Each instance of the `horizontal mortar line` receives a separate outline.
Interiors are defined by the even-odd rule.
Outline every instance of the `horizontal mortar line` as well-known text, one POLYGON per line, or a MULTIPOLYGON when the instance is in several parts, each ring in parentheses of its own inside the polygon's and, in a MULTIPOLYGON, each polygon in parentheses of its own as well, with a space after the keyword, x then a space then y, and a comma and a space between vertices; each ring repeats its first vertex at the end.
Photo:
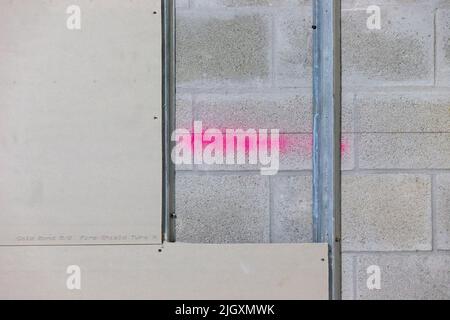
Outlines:
POLYGON ((195 171, 182 171, 182 176, 223 176, 227 175, 231 176, 235 175, 256 176, 261 175, 259 170, 254 170, 256 171, 248 170, 236 171, 214 170, 197 170, 195 171))
MULTIPOLYGON (((443 174, 450 174, 450 169, 348 169, 342 168, 341 171, 343 175, 348 176, 356 176, 362 174, 390 174, 388 175, 397 174, 420 174, 424 175, 443 174)), ((184 174, 201 173, 210 173, 223 174, 221 173, 234 174, 245 173, 260 174, 262 168, 256 169, 243 169, 241 170, 237 169, 231 170, 216 169, 210 168, 206 169, 198 168, 197 171, 193 169, 177 169, 176 172, 184 174)), ((285 175, 301 173, 299 174, 307 173, 311 174, 313 169, 309 168, 310 169, 279 169, 277 174, 287 174, 285 175)))
MULTIPOLYGON (((200 169, 196 170, 198 171, 190 170, 177 171, 177 174, 180 174, 180 176, 234 176, 238 175, 251 176, 256 176, 269 177, 271 176, 265 176, 261 175, 261 169, 251 170, 232 170, 228 171, 226 170, 200 169)), ((291 170, 293 171, 285 170, 279 170, 277 174, 271 177, 276 177, 278 175, 312 175, 312 169, 306 169, 304 170, 291 170)))
POLYGON ((224 95, 241 94, 269 94, 296 93, 298 94, 302 93, 306 95, 312 95, 311 87, 301 87, 293 88, 289 87, 284 88, 274 87, 270 87, 258 88, 254 87, 248 88, 243 87, 219 88, 209 88, 211 89, 203 88, 194 89, 196 88, 189 88, 177 87, 177 94, 207 95, 208 94, 224 95), (298 92, 298 90, 303 91, 305 92, 298 92))
MULTIPOLYGON (((395 174, 399 173, 424 174, 430 175, 435 174, 446 174, 450 173, 450 168, 446 169, 407 169, 386 168, 380 169, 348 169, 342 168, 341 171, 347 175, 353 175, 361 173, 363 174, 367 173, 368 174, 395 174)), ((258 169, 239 169, 229 170, 209 168, 198 168, 198 172, 235 172, 239 173, 244 172, 261 172, 260 168, 258 169)), ((286 173, 305 172, 309 172, 313 170, 310 168, 308 169, 279 169, 277 173, 286 173)), ((193 172, 195 169, 186 169, 177 169, 177 172, 193 172)), ((232 166, 239 166, 237 165, 229 165, 232 166)))
MULTIPOLYGON (((438 6, 438 5, 432 2, 430 5, 430 0, 423 0, 423 3, 419 2, 420 3, 408 4, 408 6, 413 7, 424 7, 422 6, 433 8, 438 6)), ((381 4, 376 5, 382 8, 389 7, 397 8, 395 7, 401 7, 402 5, 403 4, 395 3, 385 3, 381 4)), ((367 10, 367 7, 368 7, 373 4, 368 3, 366 7, 362 7, 358 8, 359 7, 349 8, 342 8, 342 11, 362 10, 367 10)))
MULTIPOLYGON (((239 94, 252 93, 271 94, 287 92, 294 92, 297 90, 305 91, 305 94, 309 94, 312 95, 312 87, 308 86, 307 87, 303 86, 290 87, 276 86, 275 87, 269 86, 261 88, 259 87, 239 87, 200 88, 182 87, 177 87, 177 93, 182 94, 188 93, 193 94, 239 94)), ((422 92, 422 94, 435 95, 442 94, 440 95, 450 96, 450 87, 389 87, 385 88, 381 87, 376 88, 364 87, 358 88, 360 89, 343 90, 343 95, 369 93, 377 93, 381 94, 388 93, 416 93, 420 90, 426 90, 426 92, 422 92)))
POLYGON ((273 12, 277 10, 281 10, 285 9, 287 13, 292 12, 288 9, 306 9, 312 18, 312 5, 289 5, 267 6, 237 6, 233 7, 229 6, 206 6, 196 5, 195 1, 189 8, 185 7, 181 7, 183 13, 190 11, 195 12, 201 14, 207 14, 205 13, 213 14, 215 13, 220 15, 220 13, 242 13, 247 14, 251 13, 262 14, 268 14, 273 12))
MULTIPOLYGON (((290 5, 262 6, 223 6, 213 5, 209 6, 201 5, 197 4, 197 2, 193 2, 189 7, 177 7, 177 11, 190 11, 202 13, 212 13, 231 12, 258 13, 268 13, 272 12, 276 10, 291 9, 312 9, 312 5, 307 4, 299 5, 290 5)), ((366 11, 370 4, 366 6, 368 7, 343 8, 340 10, 344 12, 349 11, 366 11)), ((431 8, 435 9, 440 8, 437 4, 433 4, 425 3, 423 4, 420 3, 412 5, 416 7, 420 7, 425 4, 431 8)), ((383 4, 378 6, 382 8, 391 7, 393 8, 401 6, 398 4, 383 4)))
POLYGON ((367 10, 367 6, 366 8, 355 8, 343 9, 340 11, 365 11, 367 10))
POLYGON ((355 134, 393 134, 391 135, 398 134, 450 134, 450 131, 354 131, 352 132, 344 132, 342 133, 355 134))
MULTIPOLYGON (((438 9, 439 5, 433 3, 431 4, 427 2, 430 0, 427 0, 423 3, 408 4, 408 6, 415 7, 421 7, 425 5, 425 7, 429 7, 431 9, 438 9)), ((340 10, 342 11, 367 11, 368 7, 372 5, 367 3, 367 7, 363 7, 359 8, 358 7, 352 8, 344 8, 340 10)), ((388 8, 389 10, 389 7, 393 8, 397 8, 402 6, 402 4, 398 4, 393 3, 395 4, 377 4, 378 7, 383 8, 388 8)))
POLYGON ((187 12, 193 9, 194 8, 190 5, 186 6, 177 6, 176 9, 176 13, 187 12))
POLYGON ((283 80, 277 78, 275 85, 273 88, 275 89, 284 90, 296 90, 294 89, 300 90, 304 89, 306 90, 310 90, 312 93, 313 87, 312 85, 303 86, 301 85, 289 85, 291 86, 285 85, 281 85, 277 83, 283 80))
MULTIPOLYGON (((226 170, 222 169, 213 169, 209 168, 205 169, 200 168, 199 167, 197 172, 204 173, 213 173, 222 174, 226 173, 230 174, 251 173, 251 174, 255 173, 260 174, 262 168, 250 169, 241 169, 243 170, 235 169, 226 170)), ((279 169, 276 174, 286 173, 284 174, 295 173, 301 173, 312 172, 312 169, 297 169, 299 170, 293 169, 294 170, 279 169)))
POLYGON ((450 173, 450 168, 448 169, 409 169, 386 168, 382 169, 365 169, 351 170, 347 170, 343 171, 344 175, 352 176, 360 174, 422 174, 426 175, 441 174, 446 174, 450 173))
POLYGON ((374 92, 381 92, 379 93, 388 92, 400 92, 404 91, 409 92, 418 92, 418 90, 428 90, 424 93, 430 93, 442 91, 443 93, 448 92, 449 86, 436 86, 432 85, 426 86, 420 85, 414 86, 416 85, 412 85, 380 86, 371 86, 359 86, 358 87, 352 86, 346 86, 348 87, 343 86, 342 93, 346 94, 354 92, 356 93, 367 92, 369 93, 374 92))
POLYGON ((278 171, 278 173, 271 177, 275 178, 278 176, 288 177, 293 176, 312 176, 313 172, 312 173, 312 169, 307 170, 307 169, 303 170, 297 170, 287 171, 289 170, 278 171))
MULTIPOLYGON (((237 126, 233 128, 216 128, 208 126, 203 128, 205 131, 209 129, 216 129, 220 131, 223 135, 227 135, 225 130, 246 130, 244 131, 251 130, 255 130, 258 134, 258 131, 262 130, 281 130, 278 128, 272 128, 268 126, 257 128, 245 126, 240 126, 242 127, 237 126)), ((306 132, 286 132, 280 131, 278 135, 312 135, 312 131, 306 132)), ((188 130, 191 136, 199 136, 205 134, 205 132, 197 133, 193 133, 194 130, 181 127, 177 129, 184 129, 188 130)), ((248 136, 248 133, 242 132, 244 133, 234 132, 233 131, 233 136, 248 136)), ((206 120, 202 119, 198 119, 193 121, 201 122, 203 122, 206 120)), ((212 124, 218 126, 220 126, 217 124, 212 124)), ((271 133, 270 131, 267 133, 271 133)))
MULTIPOLYGON (((226 172, 232 174, 238 174, 242 172, 245 173, 249 173, 261 175, 261 169, 264 167, 260 167, 262 168, 252 170, 250 169, 244 169, 241 171, 234 169, 236 170, 226 170, 204 169, 199 169, 195 172, 204 172, 221 174, 226 172)), ((302 173, 307 174, 312 174, 312 169, 296 170, 285 170, 279 169, 275 175, 270 175, 268 176, 275 177, 278 175, 285 175, 302 173)))
MULTIPOLYGON (((176 171, 177 173, 188 174, 188 175, 192 173, 227 173, 231 174, 248 173, 256 173, 260 174, 261 170, 261 168, 257 169, 241 169, 243 170, 236 169, 232 170, 216 169, 210 169, 212 168, 207 169, 197 168, 197 170, 191 169, 177 169, 176 171)), ((278 170, 276 175, 305 174, 312 174, 312 168, 308 169, 294 169, 290 170, 286 169, 280 169, 278 170)), ((346 169, 343 170, 348 171, 352 169, 344 170, 346 169)))
POLYGON ((341 253, 349 255, 391 255, 405 256, 407 257, 413 255, 426 256, 435 255, 439 255, 439 253, 442 255, 450 255, 450 251, 434 252, 436 251, 408 251, 404 250, 398 251, 345 251, 345 250, 341 253))
MULTIPOLYGON (((434 94, 440 93, 450 95, 450 86, 429 86, 377 86, 343 87, 343 95, 354 93, 374 93, 407 92, 418 93, 418 90, 427 90, 421 94, 434 94)), ((245 91, 266 93, 267 92, 281 90, 307 90, 312 92, 312 86, 286 86, 276 85, 275 87, 267 85, 261 87, 257 86, 246 86, 232 85, 228 87, 224 86, 211 87, 193 86, 194 87, 179 85, 177 87, 177 91, 182 91, 203 92, 207 93, 212 92, 241 92, 245 91)))

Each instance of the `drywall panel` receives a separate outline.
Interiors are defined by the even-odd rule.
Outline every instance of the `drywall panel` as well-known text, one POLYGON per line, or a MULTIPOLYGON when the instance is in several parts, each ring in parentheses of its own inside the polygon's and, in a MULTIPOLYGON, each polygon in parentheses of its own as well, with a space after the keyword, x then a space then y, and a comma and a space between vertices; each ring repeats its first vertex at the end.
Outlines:
POLYGON ((328 299, 328 265, 327 244, 270 245, 212 245, 173 244, 163 246, 95 246, 73 247, 0 247, 0 298, 6 299, 195 299, 328 299), (71 285, 80 284, 80 290, 69 290, 67 286, 68 278, 71 285), (69 269, 72 273, 67 274, 68 266, 77 266, 69 269), (73 277, 78 275, 79 282, 74 281, 73 277))
POLYGON ((0 1, 0 245, 159 243, 161 239, 161 153, 161 0, 138 0, 130 1, 114 0, 75 0, 0 1))

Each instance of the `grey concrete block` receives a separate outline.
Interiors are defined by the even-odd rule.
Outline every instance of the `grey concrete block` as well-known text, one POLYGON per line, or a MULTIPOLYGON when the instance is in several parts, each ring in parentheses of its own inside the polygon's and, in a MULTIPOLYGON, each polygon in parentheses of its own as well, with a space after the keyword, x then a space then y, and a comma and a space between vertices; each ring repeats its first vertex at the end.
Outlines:
POLYGON ((190 3, 190 0, 175 0, 176 6, 178 8, 188 8, 190 3))
POLYGON ((312 243, 312 181, 311 176, 294 176, 290 177, 284 176, 278 176, 273 179, 272 184, 273 210, 271 219, 271 242, 278 243, 312 243))
POLYGON ((433 16, 434 12, 432 6, 422 5, 413 5, 409 6, 381 6, 381 29, 370 30, 367 26, 367 21, 370 16, 363 5, 343 11, 342 37, 343 85, 369 86, 376 85, 382 86, 397 85, 430 85, 434 83, 434 21, 433 16))
POLYGON ((275 26, 276 38, 275 57, 276 85, 284 87, 312 87, 312 8, 308 6, 302 6, 300 9, 292 10, 277 15, 275 26))
POLYGON ((369 92, 357 94, 353 104, 354 111, 357 116, 356 125, 356 132, 399 132, 450 132, 450 94, 443 92, 403 92, 399 93, 387 92, 369 92))
POLYGON ((354 280, 355 276, 354 263, 354 256, 350 254, 343 254, 342 257, 342 300, 355 300, 354 293, 354 280))
POLYGON ((195 121, 202 121, 204 126, 208 128, 231 129, 278 129, 282 133, 312 133, 312 100, 311 93, 305 90, 303 93, 261 94, 217 95, 200 95, 195 97, 195 121))
POLYGON ((362 134, 359 143, 359 162, 360 168, 369 169, 446 169, 450 168, 450 133, 392 133, 378 133, 374 134, 362 134))
POLYGON ((376 5, 389 8, 390 7, 397 7, 402 5, 409 6, 413 5, 415 6, 422 5, 426 5, 430 6, 434 8, 448 4, 448 0, 378 0, 375 2, 372 0, 341 0, 343 9, 353 9, 357 8, 364 9, 372 5, 376 5))
POLYGON ((270 83, 271 77, 271 20, 269 16, 255 13, 209 12, 180 11, 177 17, 177 73, 178 85, 184 87, 253 86, 264 86, 270 83))
POLYGON ((431 193, 431 177, 424 175, 408 175, 396 174, 388 175, 377 175, 344 176, 342 186, 342 210, 343 248, 347 251, 401 251, 432 250, 431 193))
POLYGON ((355 136, 351 134, 342 133, 341 144, 341 169, 345 171, 352 170, 355 168, 355 136))
POLYGON ((308 4, 311 4, 311 0, 190 0, 194 2, 194 6, 201 7, 269 7, 292 6, 296 6, 308 4))
MULTIPOLYGON (((193 117, 192 96, 189 94, 181 94, 177 95, 176 102, 176 129, 183 129, 192 130, 193 124, 193 117)), ((192 165, 193 161, 192 159, 190 164, 186 164, 176 165, 176 170, 191 170, 195 167, 192 165)))
POLYGON ((450 174, 443 174, 437 176, 436 181, 436 185, 435 189, 436 193, 436 216, 437 238, 437 248, 443 250, 450 250, 450 174))
POLYGON ((346 91, 342 93, 342 100, 341 105, 342 103, 341 116, 341 129, 343 133, 353 133, 355 130, 355 122, 354 124, 355 116, 355 94, 350 91, 346 91))
POLYGON ((312 157, 313 143, 312 134, 286 134, 281 137, 280 144, 280 164, 281 170, 295 171, 298 170, 312 170, 312 157))
POLYGON ((176 129, 182 128, 183 129, 191 130, 193 126, 193 115, 192 96, 189 94, 180 94, 182 95, 177 95, 176 100, 176 129))
POLYGON ((241 176, 208 176, 178 175, 176 186, 177 190, 176 199, 177 218, 176 225, 177 240, 181 242, 198 243, 262 243, 269 242, 270 223, 269 186, 269 179, 264 177, 247 175, 241 176))
MULTIPOLYGON (((311 134, 287 134, 281 136, 280 151, 280 166, 281 170, 293 171, 304 170, 312 170, 313 139, 311 134)), ((342 170, 353 170, 355 166, 355 159, 354 136, 350 134, 343 134, 341 148, 341 154, 342 170)))
POLYGON ((444 86, 450 86, 450 9, 442 9, 437 11, 436 18, 436 36, 437 62, 436 60, 437 68, 437 80, 439 85, 444 86))
MULTIPOLYGON (((279 140, 279 153, 278 157, 279 161, 279 171, 287 171, 312 170, 312 134, 281 134, 279 140)), ((211 171, 221 170, 228 171, 250 170, 257 171, 264 167, 269 167, 266 165, 261 165, 259 161, 257 165, 250 165, 248 159, 248 155, 247 153, 246 164, 240 165, 236 164, 230 165, 209 165, 203 164, 198 166, 198 170, 211 171)))
POLYGON ((406 255, 363 255, 358 258, 357 267, 357 299, 374 300, 389 300, 393 299, 408 300, 446 300, 450 298, 450 256, 445 254, 428 254, 420 255, 416 254, 406 255), (367 281, 368 277, 367 270, 372 265, 381 267, 381 290, 369 290, 367 287, 367 281))

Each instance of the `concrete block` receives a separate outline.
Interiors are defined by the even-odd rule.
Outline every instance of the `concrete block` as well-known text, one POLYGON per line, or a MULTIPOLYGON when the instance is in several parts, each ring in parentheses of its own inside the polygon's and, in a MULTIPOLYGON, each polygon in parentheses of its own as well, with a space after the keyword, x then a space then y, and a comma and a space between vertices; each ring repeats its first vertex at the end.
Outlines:
POLYGON ((369 169, 446 169, 450 168, 450 133, 392 133, 379 133, 373 134, 361 134, 359 145, 359 162, 360 168, 369 169))
MULTIPOLYGON (((288 134, 281 136, 280 149, 280 166, 281 170, 291 171, 306 170, 312 170, 313 139, 311 134, 288 134)), ((343 134, 342 138, 341 151, 342 170, 353 170, 355 166, 354 156, 355 152, 354 143, 354 136, 350 134, 343 134)))
POLYGON ((436 193, 436 209, 437 243, 437 248, 443 250, 450 250, 450 174, 444 174, 436 176, 436 185, 435 189, 436 193))
POLYGON ((312 243, 312 181, 311 176, 307 176, 279 176, 274 178, 272 182, 273 202, 273 210, 271 220, 271 242, 278 243, 312 243))
POLYGON ((220 176, 203 175, 199 176, 182 174, 178 175, 176 184, 177 192, 176 196, 177 226, 177 240, 181 242, 196 243, 264 243, 269 242, 270 224, 270 211, 269 179, 265 177, 248 175, 220 176))
POLYGON ((305 91, 300 93, 264 94, 217 95, 198 95, 195 99, 195 120, 203 122, 204 127, 210 128, 229 129, 278 129, 282 133, 312 133, 312 99, 311 92, 305 91))
POLYGON ((308 6, 303 6, 298 9, 283 13, 277 15, 275 26, 276 40, 275 55, 276 85, 283 87, 312 87, 312 8, 308 6))
POLYGON ((375 2, 372 0, 341 0, 343 9, 352 9, 359 8, 364 9, 372 5, 377 5, 389 8, 390 7, 397 7, 403 5, 409 6, 414 5, 416 6, 421 5, 428 5, 433 7, 445 5, 447 0, 378 0, 375 2))
POLYGON ((350 91, 344 91, 342 94, 341 125, 341 129, 343 133, 353 133, 355 130, 355 122, 354 124, 355 116, 355 94, 350 91))
POLYGON ((401 251, 432 250, 431 193, 431 177, 424 175, 383 174, 375 175, 343 176, 342 208, 343 250, 348 251, 401 251))
MULTIPOLYGON (((193 117, 192 96, 189 94, 178 94, 176 100, 176 129, 185 129, 190 130, 193 126, 193 117)), ((176 170, 191 170, 195 167, 191 164, 184 164, 180 165, 176 165, 176 170)), ((190 161, 193 163, 193 160, 190 161)))
POLYGON ((397 93, 389 92, 370 92, 357 94, 353 104, 354 111, 357 116, 356 125, 356 132, 384 132, 388 133, 393 132, 399 133, 404 132, 450 132, 450 94, 447 92, 404 92, 397 93))
POLYGON ((434 81, 434 12, 432 6, 424 5, 412 5, 408 6, 380 6, 381 12, 381 29, 370 30, 367 26, 367 21, 371 14, 366 13, 366 8, 362 6, 344 9, 342 22, 342 40, 343 82, 344 86, 351 85, 361 86, 420 85, 432 85, 434 81))
POLYGON ((341 169, 344 171, 353 170, 355 167, 355 136, 351 134, 344 133, 342 134, 341 145, 341 169))
POLYGON ((342 300, 355 300, 354 293, 354 279, 355 275, 354 264, 354 256, 350 254, 345 254, 345 252, 342 256, 342 300))
POLYGON ((188 8, 190 3, 189 4, 190 0, 175 0, 176 6, 178 8, 188 8))
POLYGON ((312 134, 286 134, 281 137, 280 144, 280 166, 281 170, 293 171, 304 170, 312 170, 312 159, 313 143, 312 134))
POLYGON ((450 255, 440 254, 382 255, 375 254, 373 255, 363 255, 357 258, 357 299, 370 300, 447 300, 450 298, 450 269, 450 255), (381 290, 369 290, 367 287, 367 280, 369 276, 366 269, 371 266, 379 266, 381 270, 381 290))
POLYGON ((181 128, 191 130, 194 121, 193 116, 192 96, 189 94, 183 94, 177 95, 176 102, 176 125, 177 129, 181 128))
POLYGON ((271 79, 271 30, 272 22, 269 16, 255 13, 207 12, 180 11, 177 17, 177 73, 178 85, 182 87, 225 87, 248 86, 256 87, 268 85, 271 79))
POLYGON ((437 11, 436 18, 436 33, 437 59, 436 63, 437 67, 437 81, 439 85, 444 86, 450 86, 450 9, 441 9, 437 11))
POLYGON ((307 4, 311 4, 311 0, 191 0, 194 4, 194 6, 199 7, 278 7, 289 6, 293 7, 307 4))
MULTIPOLYGON (((312 134, 281 134, 279 141, 279 171, 287 171, 312 170, 312 134)), ((246 164, 240 165, 235 164, 233 165, 209 165, 203 164, 198 166, 198 170, 213 171, 217 170, 232 171, 249 170, 258 171, 264 167, 268 167, 268 165, 259 165, 259 161, 257 165, 250 165, 248 159, 248 155, 247 153, 246 164)))

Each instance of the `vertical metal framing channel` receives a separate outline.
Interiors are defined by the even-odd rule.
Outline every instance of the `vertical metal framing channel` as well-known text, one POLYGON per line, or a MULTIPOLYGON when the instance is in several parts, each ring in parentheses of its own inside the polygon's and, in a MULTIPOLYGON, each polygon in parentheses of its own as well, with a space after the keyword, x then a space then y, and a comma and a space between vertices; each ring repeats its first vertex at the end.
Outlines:
POLYGON ((313 68, 313 100, 314 104, 313 111, 314 126, 313 133, 314 148, 313 157, 313 218, 314 242, 329 243, 329 271, 330 299, 341 300, 341 41, 341 0, 314 0, 314 36, 313 55, 314 59, 313 68))
POLYGON ((163 166, 163 201, 162 238, 162 242, 175 242, 175 170, 174 165, 171 160, 171 152, 173 145, 171 138, 171 134, 175 128, 176 124, 175 104, 176 104, 176 43, 175 4, 175 0, 162 0, 162 19, 163 41, 162 45, 163 51, 163 129, 163 166))

